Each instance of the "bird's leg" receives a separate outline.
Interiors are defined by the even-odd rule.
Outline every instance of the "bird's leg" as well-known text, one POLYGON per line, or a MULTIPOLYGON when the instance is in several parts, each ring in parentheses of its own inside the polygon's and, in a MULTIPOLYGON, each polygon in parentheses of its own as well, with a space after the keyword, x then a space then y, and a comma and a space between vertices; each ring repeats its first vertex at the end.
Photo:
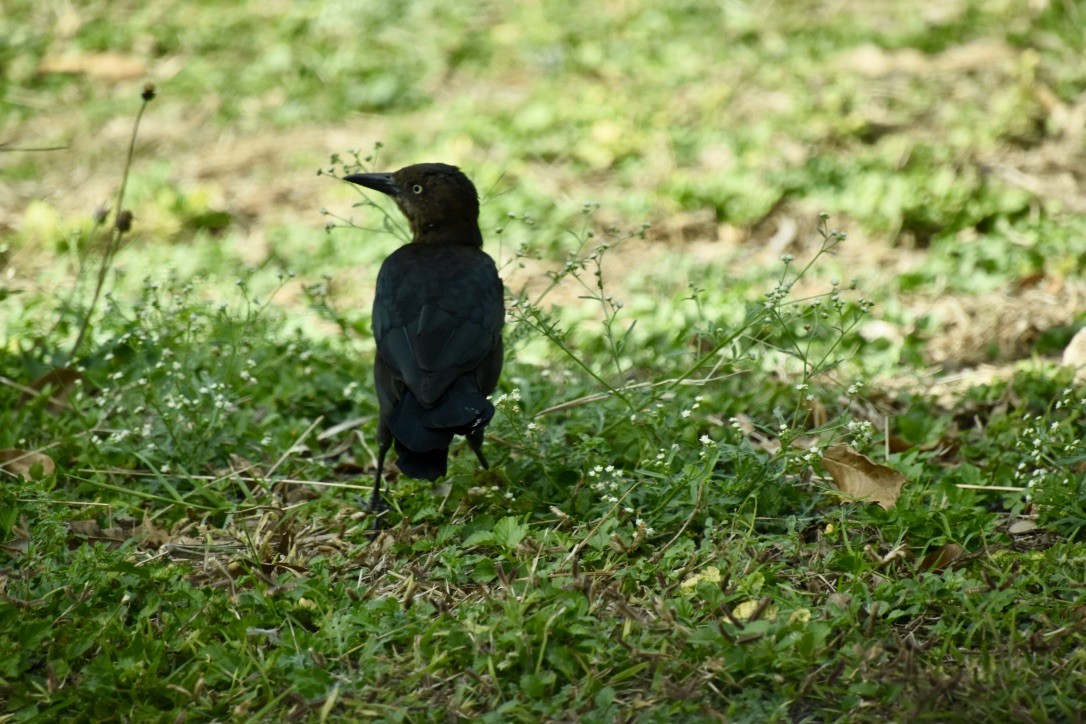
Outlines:
POLYGON ((481 466, 485 469, 489 469, 489 465, 482 451, 483 433, 481 429, 466 435, 466 439, 478 459, 481 466))
POLYGON ((383 515, 385 508, 381 495, 382 474, 386 456, 392 444, 392 437, 390 433, 383 434, 379 430, 378 441, 379 446, 378 453, 377 468, 375 476, 374 486, 369 505, 369 510, 374 516, 373 530, 377 531, 384 527, 384 519, 383 515))

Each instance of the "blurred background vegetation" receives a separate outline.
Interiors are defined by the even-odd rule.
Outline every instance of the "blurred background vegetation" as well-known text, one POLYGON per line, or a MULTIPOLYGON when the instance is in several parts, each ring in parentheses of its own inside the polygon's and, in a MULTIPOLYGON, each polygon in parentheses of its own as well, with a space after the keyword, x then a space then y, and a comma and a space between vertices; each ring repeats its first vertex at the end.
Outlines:
POLYGON ((1081 270, 1085 9, 1070 0, 851 2, 608 2, 589 9, 573 2, 184 2, 6 2, 0 24, 0 95, 3 99, 0 210, 9 270, 37 266, 28 259, 57 250, 114 194, 140 85, 151 79, 161 92, 142 129, 128 202, 139 216, 139 256, 148 264, 168 263, 215 269, 232 260, 281 262, 311 273, 374 261, 373 242, 353 234, 321 249, 319 208, 344 206, 352 193, 313 173, 332 153, 384 143, 380 166, 438 159, 464 166, 486 196, 484 229, 499 227, 508 212, 529 213, 539 223, 564 223, 588 200, 602 204, 606 223, 654 222, 660 241, 724 241, 706 253, 727 262, 749 258, 772 239, 778 252, 797 238, 789 223, 809 231, 816 211, 827 210, 852 236, 869 273, 888 267, 907 291, 991 289, 993 276, 1065 275, 1081 270), (27 153, 17 148, 57 146, 63 150, 27 153))

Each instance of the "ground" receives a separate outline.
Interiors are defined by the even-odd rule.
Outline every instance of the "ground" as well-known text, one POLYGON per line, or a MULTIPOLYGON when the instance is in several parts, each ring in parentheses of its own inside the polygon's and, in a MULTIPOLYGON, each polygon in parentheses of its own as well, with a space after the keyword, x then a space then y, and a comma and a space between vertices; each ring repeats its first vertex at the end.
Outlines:
POLYGON ((1084 496, 1081 355, 1086 262, 1086 12, 1071 0, 653 3, 617 0, 599 5, 466 3, 9 3, 0 22, 0 218, 1 458, 8 483, 0 510, 0 698, 13 716, 381 717, 390 719, 728 716, 741 719, 972 718, 1073 719, 1081 676, 1084 496), (363 505, 373 470, 369 311, 377 265, 401 240, 382 223, 387 213, 335 178, 356 165, 388 170, 417 161, 452 161, 470 173, 482 195, 481 227, 508 287, 507 365, 488 439, 496 468, 482 473, 462 454, 437 488, 391 476, 392 528, 374 539, 363 505), (125 171, 133 231, 111 235, 109 214, 125 171), (155 87, 126 157, 146 83, 155 87), (102 256, 108 260, 101 298, 91 303, 102 256))

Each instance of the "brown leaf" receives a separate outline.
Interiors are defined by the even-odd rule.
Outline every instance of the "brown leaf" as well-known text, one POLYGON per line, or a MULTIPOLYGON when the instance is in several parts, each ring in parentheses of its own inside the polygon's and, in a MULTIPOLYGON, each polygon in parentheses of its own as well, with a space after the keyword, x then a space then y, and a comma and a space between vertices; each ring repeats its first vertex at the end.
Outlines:
POLYGON ((91 542, 104 542, 118 544, 124 541, 128 536, 126 532, 114 526, 108 529, 102 529, 95 519, 91 519, 68 521, 67 526, 70 532, 76 539, 72 544, 81 544, 84 539, 91 542))
POLYGON ((134 57, 115 52, 97 52, 69 53, 57 56, 45 56, 37 68, 39 74, 63 74, 86 75, 111 80, 123 80, 143 77, 147 71, 143 62, 134 57))
POLYGON ((1062 364, 1075 370, 1075 377, 1076 381, 1086 379, 1086 326, 1075 334, 1064 351, 1062 357, 1062 364))
POLYGON ((1007 533, 1011 535, 1022 535, 1036 530, 1039 526, 1035 521, 1028 519, 1021 519, 1011 524, 1007 529, 1007 533))
POLYGON ((951 565, 954 561, 967 553, 963 547, 955 543, 948 543, 940 546, 930 553, 921 561, 920 567, 921 571, 939 572, 951 565))
POLYGON ((90 537, 100 537, 102 534, 102 530, 96 520, 92 519, 86 519, 82 520, 73 520, 67 522, 67 526, 71 532, 80 535, 90 537))
POLYGON ((13 526, 11 532, 14 537, 9 540, 0 543, 0 550, 15 559, 29 550, 30 534, 25 516, 22 516, 19 524, 13 526))
POLYGON ((131 535, 137 539, 143 547, 150 548, 156 548, 174 540, 167 530, 157 527, 148 519, 144 519, 139 526, 133 529, 131 535))
POLYGON ((851 606, 852 602, 852 597, 845 593, 839 592, 835 592, 826 597, 826 606, 831 606, 836 609, 842 611, 848 610, 851 606))
POLYGON ((5 542, 0 543, 0 550, 13 558, 15 558, 26 553, 29 549, 29 539, 25 537, 17 537, 5 542))
POLYGON ((836 445, 827 449, 822 459, 822 465, 830 475, 837 489, 853 500, 876 502, 885 509, 892 507, 899 497, 901 488, 907 481, 904 475, 897 471, 875 462, 848 446, 836 445))
POLYGON ((906 452, 910 450, 914 447, 910 442, 896 435, 890 434, 887 439, 889 451, 892 453, 898 454, 906 452))
MULTIPOLYGON (((47 389, 51 389, 50 404, 54 411, 64 411, 70 407, 69 398, 76 385, 85 378, 80 372, 68 367, 63 367, 52 370, 31 383, 30 388, 40 393, 47 389)), ((23 406, 36 396, 25 392, 20 398, 18 405, 23 406)))
POLYGON ((30 478, 32 470, 36 464, 40 464, 43 476, 52 475, 55 471, 55 463, 50 457, 40 452, 26 451, 15 449, 2 449, 0 453, 0 471, 23 477, 30 478))

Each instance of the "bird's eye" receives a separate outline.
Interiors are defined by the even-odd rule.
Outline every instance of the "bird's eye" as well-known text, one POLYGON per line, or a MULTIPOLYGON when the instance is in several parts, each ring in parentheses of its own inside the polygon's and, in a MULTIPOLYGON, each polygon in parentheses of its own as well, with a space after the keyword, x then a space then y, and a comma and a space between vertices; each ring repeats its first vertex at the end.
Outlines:
POLYGON ((415 184, 412 188, 413 193, 417 195, 417 194, 421 194, 423 190, 422 186, 418 184, 415 184))

